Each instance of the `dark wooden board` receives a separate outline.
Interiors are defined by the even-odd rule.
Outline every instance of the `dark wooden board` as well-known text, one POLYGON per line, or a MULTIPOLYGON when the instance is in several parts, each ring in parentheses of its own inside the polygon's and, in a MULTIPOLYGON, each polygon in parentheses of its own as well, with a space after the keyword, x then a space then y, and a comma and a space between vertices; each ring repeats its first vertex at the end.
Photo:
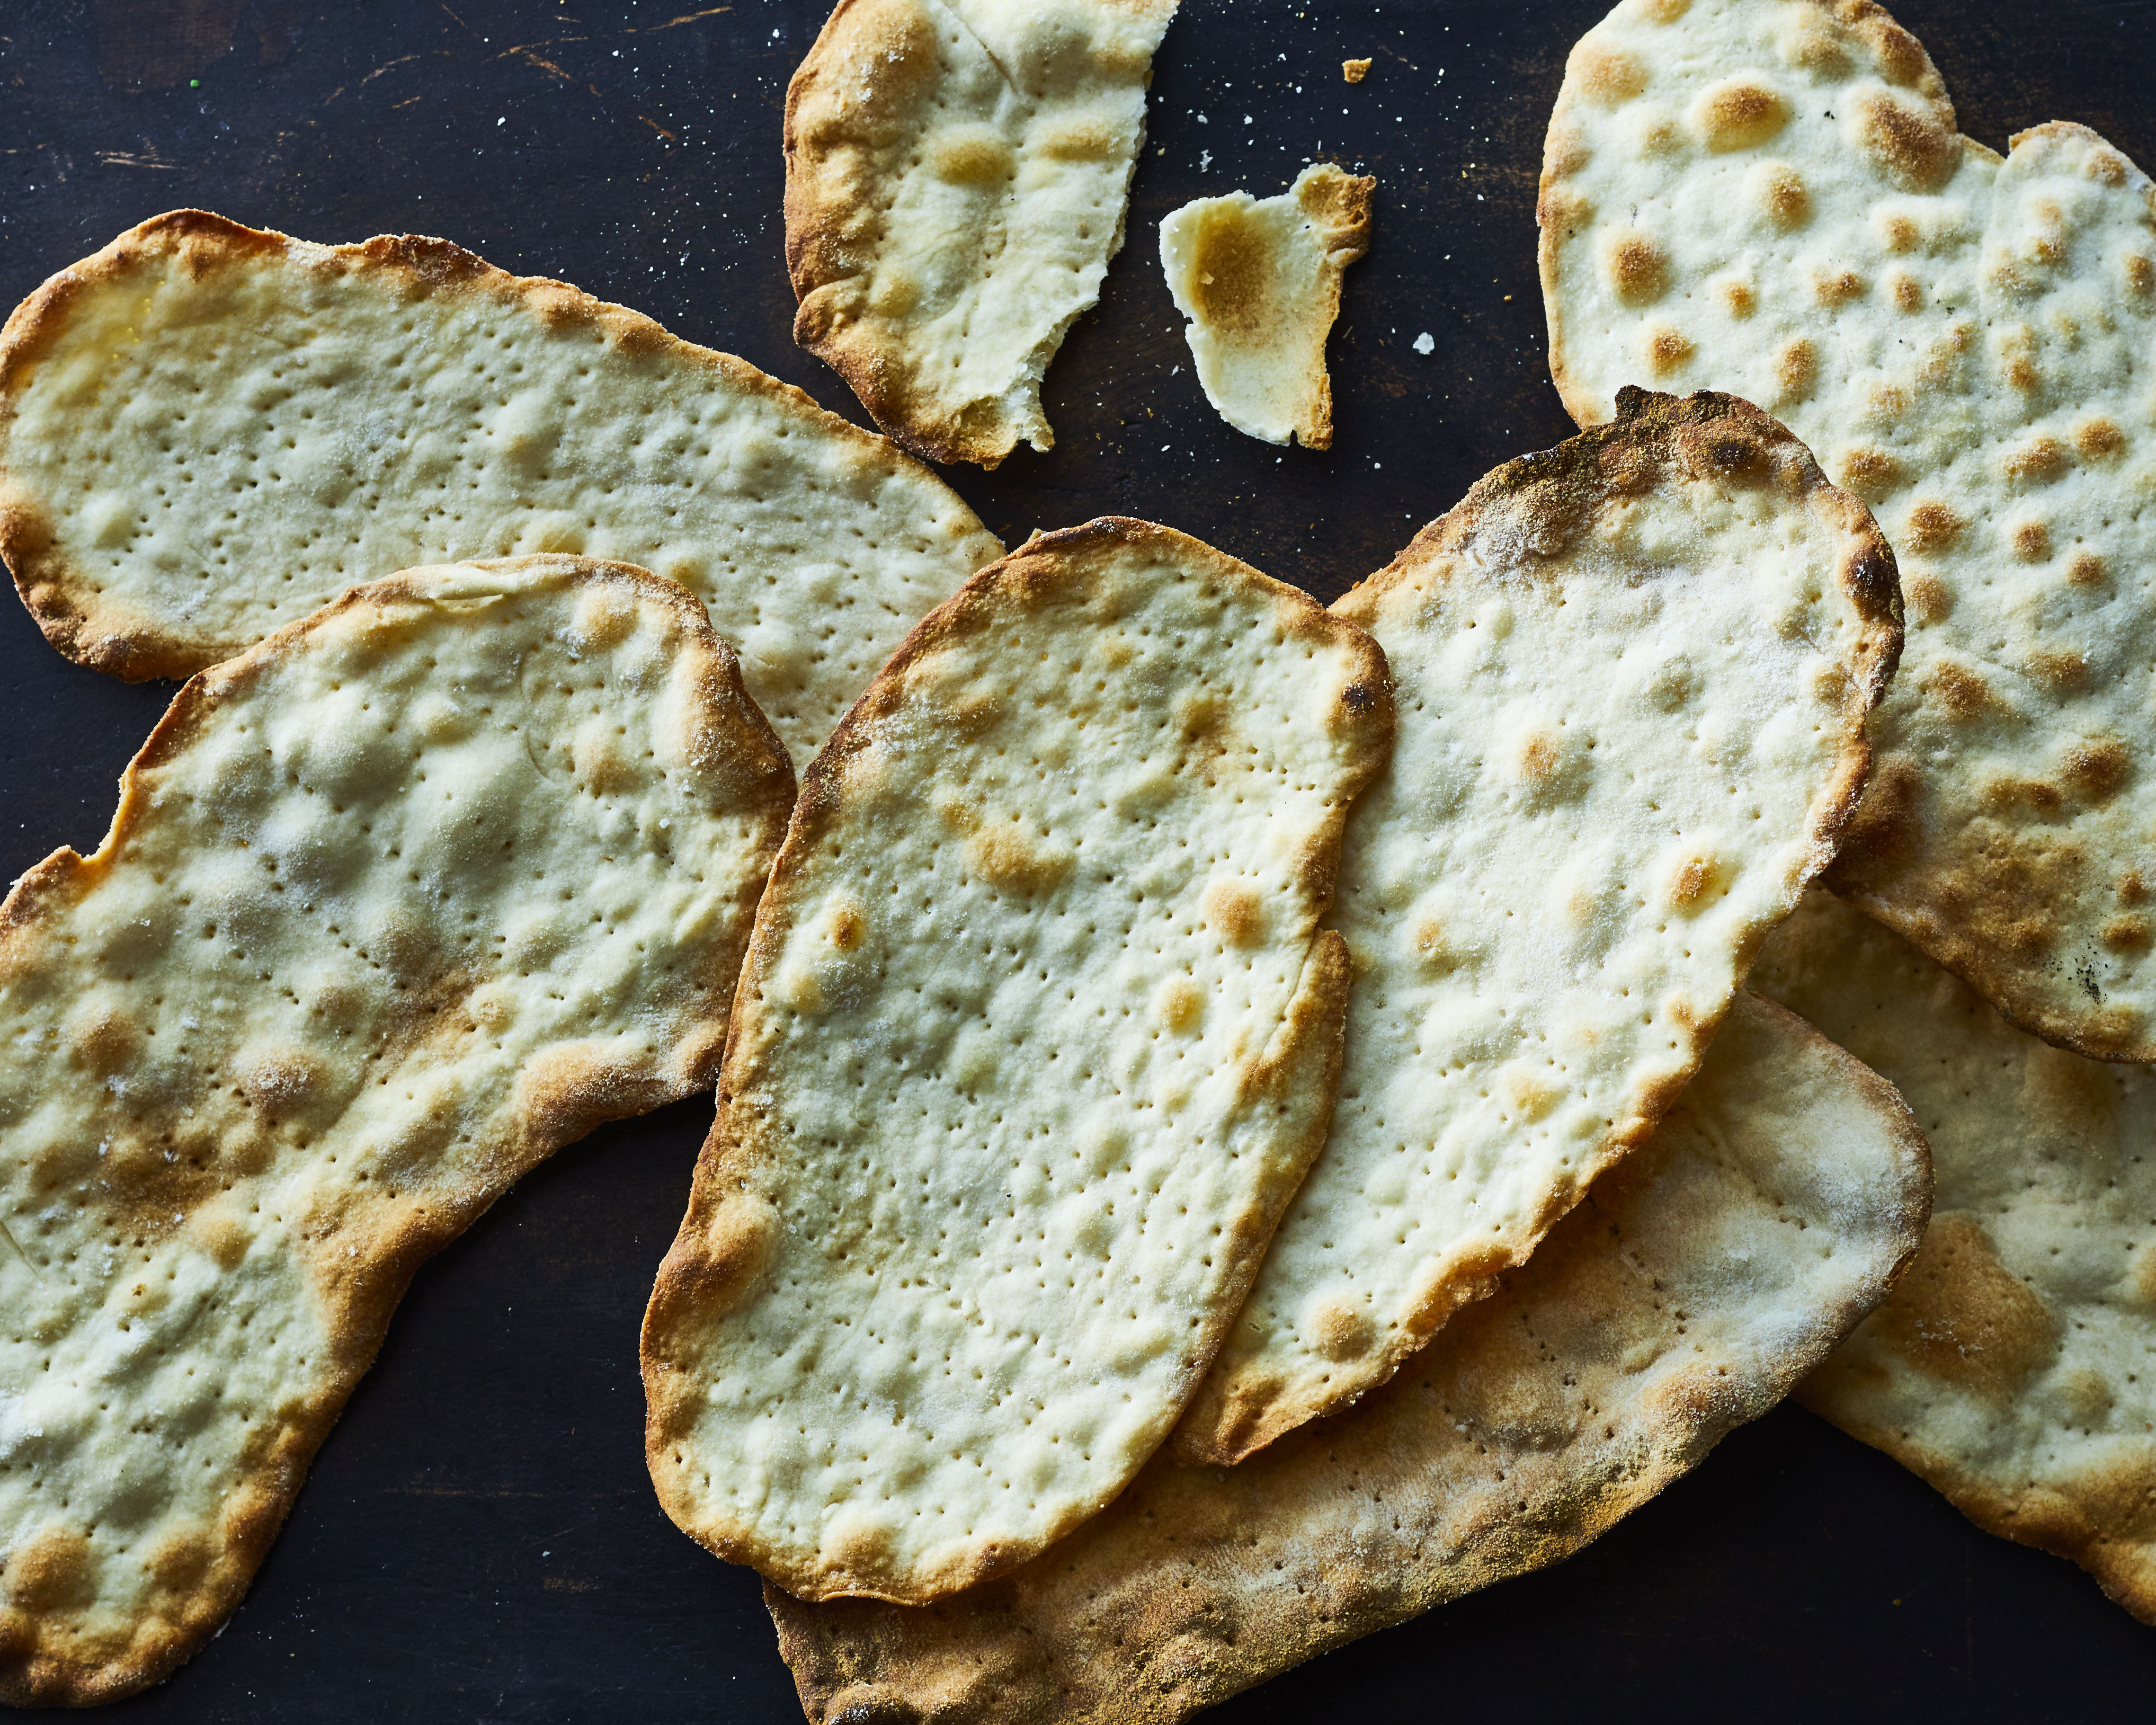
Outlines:
MULTIPOLYGON (((1057 450, 947 475, 1006 540, 1113 510, 1176 524, 1328 599, 1377 566, 1490 466, 1570 429, 1547 380, 1532 213, 1541 133, 1565 54, 1601 0, 1331 5, 1305 0, 1188 0, 1159 58, 1128 245, 1048 379, 1057 450), (1349 280, 1332 352, 1339 437, 1329 454, 1275 451, 1226 429, 1199 397, 1157 262, 1153 223, 1180 201, 1241 184, 1265 194, 1320 151, 1380 177, 1376 244, 1349 280), (1363 86, 1340 80, 1348 54, 1376 59, 1363 86)), ((789 341, 792 301, 781 262, 779 110, 786 80, 822 19, 821 4, 558 0, 10 0, 0 8, 0 305, 157 210, 191 203, 321 241, 409 229, 448 235, 509 270, 558 275, 751 360, 860 419, 850 393, 789 341)), ((660 1513, 642 1465, 635 1332, 651 1276, 678 1219, 708 1103, 604 1129, 538 1172, 424 1273, 228 1632, 170 1682, 118 1710, 146 1721, 781 1720, 799 1717, 752 1576, 710 1560, 660 1513)), ((1354 1717, 2143 1719, 2156 1702, 2156 1632, 2137 1626, 2069 1565, 1979 1533, 1914 1477, 1791 1407, 1733 1436, 1701 1470, 1577 1558, 1321 1660, 1219 1710, 1224 1722, 1354 1717)), ((1940 63, 1969 131, 1993 145, 2046 118, 2079 119, 2156 165, 2156 8, 2147 0, 2027 6, 1914 0, 1897 8, 1940 63)), ((117 773, 169 698, 169 685, 125 686, 65 665, 10 602, 0 610, 0 877, 104 831, 117 773)))

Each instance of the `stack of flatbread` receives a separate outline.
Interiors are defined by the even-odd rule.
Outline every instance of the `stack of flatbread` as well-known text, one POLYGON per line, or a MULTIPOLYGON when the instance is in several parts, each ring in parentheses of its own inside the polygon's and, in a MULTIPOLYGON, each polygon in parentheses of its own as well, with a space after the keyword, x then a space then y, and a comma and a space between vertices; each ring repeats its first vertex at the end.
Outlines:
MULTIPOLYGON (((1961 138, 1923 52, 1875 8, 1787 0, 1630 0, 1576 50, 1552 126, 1543 209, 1553 365, 1583 434, 1501 467, 1331 609, 1170 527, 1111 517, 1001 549, 926 469, 759 372, 559 284, 511 278, 440 240, 321 247, 186 211, 148 222, 39 290, 0 336, 0 548, 48 639, 86 665, 191 680, 130 768, 104 845, 33 869, 0 910, 0 1695, 25 1703, 109 1700, 170 1671, 232 1611, 417 1267, 537 1161, 590 1127, 716 1084, 716 1117, 643 1326, 649 1465, 667 1513, 720 1557, 756 1566, 812 1719, 1175 1721, 1336 1644, 1576 1549, 1790 1391, 1931 1478, 1983 1524, 2075 1557, 2136 1613, 2156 1618, 2149 1095, 2128 1060, 2149 1058, 2138 769, 2148 721, 2120 672, 2144 625, 2129 583, 2142 303, 2156 277, 2148 182, 2090 133, 2045 127, 2004 163, 1961 138)), ((1039 379, 1119 242, 1148 67, 1172 6, 845 0, 793 81, 786 137, 798 327, 898 439, 947 460, 1048 445, 1039 379)), ((1330 434, 1323 344, 1371 186, 1318 167, 1288 199, 1194 205, 1163 233, 1209 394, 1260 436, 1330 434)))

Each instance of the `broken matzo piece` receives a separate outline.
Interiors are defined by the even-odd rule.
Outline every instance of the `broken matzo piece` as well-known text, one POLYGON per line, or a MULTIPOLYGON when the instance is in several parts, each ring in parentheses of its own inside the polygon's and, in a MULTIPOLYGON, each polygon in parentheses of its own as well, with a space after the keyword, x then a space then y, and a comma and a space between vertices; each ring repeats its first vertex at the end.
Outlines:
POLYGON ((1614 424, 1503 466, 1333 608, 1380 641, 1394 675, 1399 733, 1389 765, 1349 822, 1332 926, 1347 938, 1356 970, 1342 1085, 1326 1151, 1283 1220, 1252 1295, 1176 1438, 1185 1459, 1229 1462, 1385 1380, 1453 1313, 1527 1255, 1608 1163, 1646 1138, 1696 1066, 1761 941, 1828 859, 1865 775, 1864 727, 1898 647, 1892 558, 1863 505, 1828 483, 1801 444, 1749 404, 1710 394, 1681 400, 1630 391, 1614 424))
POLYGON ((710 1084, 756 899, 783 832, 793 783, 783 748, 743 691, 734 659, 685 589, 634 568, 561 557, 409 572, 362 588, 187 685, 126 772, 111 830, 90 857, 63 849, 23 876, 0 908, 0 1695, 19 1705, 110 1700, 156 1679, 198 1648, 239 1601, 418 1264, 466 1227, 524 1171, 602 1121, 643 1111, 710 1084))
POLYGON ((1101 1516, 1011 1575, 928 1611, 851 1599, 812 1605, 765 1589, 810 1721, 930 1719, 947 1725, 1169 1725, 1336 1645, 1569 1554, 1695 1466, 1727 1430, 1763 1413, 1878 1301, 1922 1232, 1928 1187, 1922 1142, 1892 1088, 1785 1011, 1740 995, 1701 1072, 1649 1144, 1609 1174, 1494 1297, 1459 1319, 1414 1365, 1355 1409, 1296 1433, 1235 1470, 1181 1468, 1161 1456, 1101 1516))
POLYGON ((1548 131, 1539 215, 1553 375, 1575 418, 1606 419, 1622 383, 1729 388, 1774 411, 1815 447, 1828 472, 1870 500, 1899 555, 1909 612, 1907 657, 1874 732, 1880 766, 1829 884, 1962 975, 2023 1029, 2102 1059, 2156 1059, 2156 958, 2131 900, 2156 822, 2156 709, 2147 698, 2145 644, 2156 630, 2156 511, 2143 506, 2156 456, 2147 406, 2156 381, 2156 190, 2126 157, 2084 127, 2054 123, 2018 136, 2006 160, 1959 134, 1942 82, 1921 47, 1876 5, 1787 0, 1628 0, 1577 44, 1548 131))
POLYGON ((1109 519, 1041 538, 974 578, 910 638, 815 762, 758 915, 720 1081, 720 1111, 644 1324, 649 1462, 668 1513, 706 1546, 799 1594, 927 1600, 1008 1568, 1089 1517, 1124 1486, 1169 1430, 1240 1303, 1281 1212, 1321 1145, 1337 1076, 1347 958, 1337 936, 1320 933, 1346 811, 1382 762, 1393 725, 1382 654, 1300 593, 1178 532, 1109 519))
POLYGON ((798 760, 813 752, 911 624, 1001 549, 963 502, 915 462, 737 358, 685 343, 642 316, 549 280, 511 277, 447 242, 404 235, 326 248, 187 210, 151 220, 49 281, 17 310, 0 338, 0 547, 39 627, 71 659, 131 678, 185 675, 228 657, 362 580, 456 558, 559 551, 623 560, 675 578, 696 593, 740 657, 747 687, 798 760))
POLYGON ((1270 443, 1327 449, 1332 440, 1332 398, 1325 356, 1326 341, 1338 311, 1343 271, 1368 251, 1373 177, 1348 176, 1330 162, 1306 167, 1288 192, 1260 202, 1244 191, 1185 203, 1162 220, 1159 236, 1163 266, 1177 308, 1191 321, 1184 332, 1206 397, 1232 427, 1270 443))
POLYGON ((1765 947, 1755 980, 1900 1087, 1931 1143, 1937 1182, 1936 1211, 1915 1263, 1889 1298, 1800 1389, 1807 1405, 1911 1467, 1986 1530, 2065 1556, 2092 1573, 2110 1595, 2142 1620, 2156 1624, 2156 1076, 2049 1046, 2006 1023, 1974 991, 1894 935, 1824 894, 1814 894, 1765 947))
POLYGON ((1045 451, 1055 440, 1040 401, 1040 382, 1073 321, 1096 300, 1107 264, 1122 245, 1127 197, 1142 138, 1152 57, 1175 11, 1175 0, 840 0, 789 86, 785 126, 787 260, 798 303, 795 340, 838 371, 891 437, 934 460, 998 465, 1021 439, 1045 451))

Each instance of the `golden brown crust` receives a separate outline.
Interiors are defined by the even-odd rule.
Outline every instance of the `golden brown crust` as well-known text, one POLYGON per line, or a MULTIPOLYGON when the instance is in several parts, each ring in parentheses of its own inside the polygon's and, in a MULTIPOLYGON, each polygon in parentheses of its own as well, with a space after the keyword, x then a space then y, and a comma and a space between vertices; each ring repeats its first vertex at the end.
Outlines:
POLYGON ((1742 1049, 1706 1123, 1681 1128, 1609 1176, 1498 1293, 1449 1330, 1444 1344, 1351 1411, 1303 1429, 1234 1471, 1178 1468, 1160 1457, 1096 1519, 1016 1572, 975 1592, 921 1609, 853 1600, 810 1604, 767 1586, 766 1597, 808 1718, 818 1725, 998 1721, 998 1725, 1169 1725, 1328 1649, 1576 1550, 1697 1463, 1729 1429, 1764 1411, 1876 1301, 1922 1237, 1929 1189, 1923 1142, 1893 1090, 1784 1011, 1748 998, 1730 1019, 1742 1049), (1825 1153, 1835 1171, 1812 1184, 1795 1118, 1747 1122, 1739 1099, 1752 1082, 1770 1095, 1785 1077, 1849 1129, 1825 1153), (1773 1291, 1729 1284, 1719 1252, 1733 1230, 1786 1280, 1773 1291), (1830 1274, 1815 1245, 1825 1236, 1848 1262, 1830 1274))
MULTIPOLYGON (((1628 388, 1620 393, 1618 418, 1548 451, 1517 459, 1486 475, 1454 510, 1422 531, 1394 562, 1353 589, 1334 605, 1334 614, 1376 629, 1386 593, 1399 585, 1450 579, 1445 570, 1478 544, 1499 547, 1486 561, 1516 567, 1521 549, 1553 557, 1588 533, 1608 505, 1674 479, 1707 476, 1734 485, 1772 487, 1794 497, 1825 522, 1842 548, 1832 572, 1861 626, 1843 660, 1852 674, 1840 696, 1840 758, 1812 798, 1804 847, 1779 891, 1789 905, 1831 857, 1861 793, 1870 757, 1863 726, 1889 680, 1902 644, 1901 603, 1892 552, 1863 504, 1828 481, 1803 444, 1769 416, 1734 397, 1705 393, 1681 398, 1628 388)), ((1428 1289, 1401 1327, 1409 1350, 1422 1347, 1461 1308, 1486 1297, 1503 1272, 1522 1262, 1599 1174, 1650 1137, 1713 1040, 1722 1014, 1678 1010, 1668 1026, 1677 1055, 1669 1078, 1638 1097, 1636 1111, 1576 1153, 1577 1179, 1549 1192, 1540 1211, 1483 1245, 1428 1289)), ((1185 1464, 1235 1465, 1308 1420, 1322 1407, 1260 1378, 1224 1384, 1216 1378, 1203 1389, 1174 1444, 1185 1464)), ((1753 929, 1735 974, 1743 976, 1769 924, 1753 929)))
POLYGON ((682 367, 716 372, 731 389, 778 404, 887 469, 919 470, 881 439, 822 408, 805 393, 733 356, 685 341, 644 315, 549 278, 512 276, 450 241, 419 235, 383 235, 336 246, 319 246, 197 209, 181 209, 152 217, 43 284, 16 308, 0 332, 0 547, 26 606, 52 645, 74 661, 132 680, 189 675, 245 650, 252 641, 192 634, 172 618, 136 611, 100 590, 94 577, 57 547, 52 527, 37 500, 8 477, 14 401, 40 359, 64 331, 76 301, 108 290, 151 259, 172 255, 200 275, 254 259, 297 252, 317 267, 383 277, 408 296, 470 295, 525 309, 553 328, 589 327, 625 351, 665 355, 682 367))
MULTIPOLYGON (((639 1353, 647 1394, 646 1457, 662 1502, 677 1524, 721 1559, 748 1564, 807 1597, 857 1596, 918 1604, 988 1581, 1032 1555, 992 1546, 978 1548, 906 1589, 884 1576, 808 1563, 744 1522, 716 1523, 680 1486, 682 1441, 706 1390, 682 1359, 701 1328, 757 1290, 776 1220, 757 1191, 762 1170, 775 1159, 769 1125, 739 1102, 745 1085, 757 1079, 757 1051, 743 1043, 748 1004, 774 989, 778 956, 798 915, 796 882, 807 859, 834 837, 850 770, 906 703, 913 669, 948 646, 1085 579, 1084 554, 1162 545, 1270 598, 1282 634, 1311 641, 1352 661, 1327 725, 1352 742, 1351 762, 1326 828, 1311 839, 1304 875, 1321 906, 1330 896, 1330 864, 1349 810, 1389 754, 1394 720, 1389 675, 1382 649, 1360 630, 1332 617, 1309 597, 1173 530, 1129 518, 1106 517, 1037 537, 976 575, 916 627, 803 773, 789 826, 758 911, 741 974, 719 1081, 717 1117, 700 1157, 683 1224, 658 1274, 643 1327, 639 1353)), ((1322 932, 1314 934, 1283 1024, 1242 1070, 1244 1095, 1272 1099, 1281 1125, 1278 1155, 1296 1171, 1294 1178, 1229 1220, 1224 1239, 1242 1245, 1186 1395, 1240 1304, 1296 1182, 1322 1147, 1337 1081, 1350 969, 1343 942, 1322 932)), ((1091 1512, 1072 1511, 1053 1538, 1091 1512)))
MULTIPOLYGON (((398 1208, 383 1222, 346 1205, 334 1224, 362 1228, 369 1246, 364 1260, 325 1256, 316 1267, 331 1354, 316 1378, 255 1431, 246 1482, 225 1507, 213 1534, 168 1558, 179 1581, 123 1647, 77 1630, 59 1610, 0 1611, 0 1698, 17 1706, 88 1706, 113 1700, 159 1680, 198 1651, 235 1608, 281 1526, 316 1453, 380 1347, 394 1311, 419 1266, 469 1227, 521 1175, 603 1121, 639 1114, 708 1086, 744 933, 715 947, 705 973, 685 980, 682 999, 669 1004, 675 1038, 646 1072, 571 1056, 517 1088, 505 1136, 471 1146, 481 1177, 460 1190, 429 1183, 424 1201, 398 1208)), ((430 597, 430 572, 417 570, 362 586, 185 684, 123 773, 115 819, 100 847, 87 857, 64 847, 25 874, 0 904, 0 976, 33 966, 38 924, 123 862, 131 841, 152 813, 145 778, 185 753, 210 716, 342 615, 430 597)), ((788 752, 747 695, 733 650, 713 634, 701 604, 680 585, 628 565, 552 555, 470 564, 468 568, 545 571, 574 579, 623 581, 677 618, 706 721, 724 746, 711 762, 715 783, 762 833, 765 855, 773 854, 793 794, 788 752)), ((177 1194, 192 1207, 230 1183, 229 1176, 182 1167, 168 1179, 145 1187, 135 1224, 151 1236, 164 1232, 177 1194)), ((435 1030, 433 1003, 414 1007, 402 1038, 415 1047, 435 1030)))

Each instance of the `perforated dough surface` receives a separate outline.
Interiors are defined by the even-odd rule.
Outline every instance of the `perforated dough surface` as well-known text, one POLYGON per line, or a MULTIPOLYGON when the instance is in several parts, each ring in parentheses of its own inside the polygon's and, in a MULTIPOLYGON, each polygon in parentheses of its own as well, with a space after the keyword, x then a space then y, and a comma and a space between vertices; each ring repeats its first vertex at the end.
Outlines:
POLYGON ((1727 1430, 1765 1411, 1877 1301, 1922 1230, 1928 1186, 1922 1142, 1891 1088, 1786 1013, 1740 995, 1698 1076, 1650 1143, 1607 1176, 1492 1298, 1463 1317, 1402 1375, 1351 1412, 1305 1430, 1235 1469, 1178 1467, 1163 1455, 1104 1514, 1014 1574, 930 1612, 850 1599, 813 1605, 765 1590, 812 1722, 931 1717, 942 1725, 1169 1725, 1337 1645, 1573 1552, 1697 1464, 1727 1430))
POLYGON ((798 304, 795 339, 843 375, 884 431, 932 459, 997 465, 1022 439, 1045 451, 1055 440, 1040 401, 1040 382, 1072 321, 1096 300, 1107 263, 1122 247, 1128 190, 1142 142, 1152 58, 1176 9, 1175 0, 840 0, 789 86, 785 131, 787 258, 798 304))
POLYGON ((741 659, 748 688, 798 762, 811 755, 911 626, 1001 548, 961 501, 917 464, 740 360, 680 341, 647 319, 556 282, 511 277, 446 242, 403 236, 326 248, 182 211, 151 220, 49 282, 14 313, 0 340, 0 546, 40 627, 71 658, 131 677, 185 675, 228 657, 357 583, 415 565, 519 553, 567 552, 623 560, 673 578, 696 593, 741 659))
POLYGON ((644 1111, 710 1083, 752 909, 791 805, 792 773, 695 600, 674 583, 618 565, 552 557, 406 573, 364 588, 188 685, 126 773, 111 833, 91 857, 63 849, 22 878, 0 909, 0 1695, 18 1705, 105 1701, 157 1679, 204 1642, 239 1600, 414 1270, 531 1166, 602 1120, 644 1111))
POLYGON ((1327 339, 1338 311, 1342 275, 1368 249, 1373 177, 1348 176, 1330 162, 1306 167, 1288 192, 1260 202, 1244 191, 1185 203, 1163 219, 1158 239, 1163 270, 1178 310, 1192 321, 1183 331, 1206 397, 1232 427, 1281 445, 1296 438, 1306 447, 1329 448, 1332 436, 1332 398, 1325 353, 1327 339))
POLYGON ((2086 127, 2056 122, 2019 135, 2007 159, 1959 135, 1940 78, 1920 46, 1877 6, 1779 0, 1627 0, 1575 47, 1548 132, 1539 218, 1554 377, 1582 424, 1606 419, 1619 385, 1728 388, 1776 413, 1814 446, 1828 473, 1870 500, 1899 556, 1909 612, 1907 656, 1875 732, 1880 770, 1830 884, 1970 981, 2014 1021, 2047 1039, 2106 1059, 2156 1060, 2151 829, 2156 829, 2156 710, 2148 694, 2156 661, 2156 451, 2148 410, 2156 372, 2156 188, 2135 165, 2086 127))
POLYGON ((1042 538, 980 575, 916 632, 814 764, 758 918, 731 1032, 718 1117, 645 1322, 649 1460, 668 1513, 710 1548, 806 1596, 937 1597, 1018 1563, 1111 1499, 1163 1440, 1234 1317, 1282 1208, 1318 1149, 1335 1090, 1347 968, 1338 937, 1319 933, 1347 809, 1383 761, 1392 724, 1382 655, 1303 595, 1170 530, 1112 519, 1042 538))
POLYGON ((1347 938, 1355 968, 1341 1092, 1326 1150, 1285 1219, 1244 1313, 1177 1436, 1185 1457, 1228 1462, 1383 1382, 1458 1307, 1527 1254, 1605 1166, 1647 1137, 1694 1070, 1761 940, 1825 861, 1862 783, 1865 726, 1896 652, 1892 559, 1862 504, 1827 483, 1801 444, 1744 403, 1631 395, 1617 424, 1498 470, 1334 608, 1381 642, 1394 674, 1399 733, 1390 764, 1350 822, 1332 926, 1347 938))
POLYGON ((1802 1388, 1807 1404, 1918 1472, 1985 1529, 2065 1556, 2092 1572, 2110 1595, 2144 1621, 2156 1623, 2156 1077, 2135 1068, 2087 1060, 2015 1029, 1969 988, 1896 936, 1823 894, 1815 894, 1768 942, 1755 973, 1758 983, 1895 1082, 1930 1142, 1937 1178, 1936 1212, 1915 1265, 1884 1304, 1802 1388))

